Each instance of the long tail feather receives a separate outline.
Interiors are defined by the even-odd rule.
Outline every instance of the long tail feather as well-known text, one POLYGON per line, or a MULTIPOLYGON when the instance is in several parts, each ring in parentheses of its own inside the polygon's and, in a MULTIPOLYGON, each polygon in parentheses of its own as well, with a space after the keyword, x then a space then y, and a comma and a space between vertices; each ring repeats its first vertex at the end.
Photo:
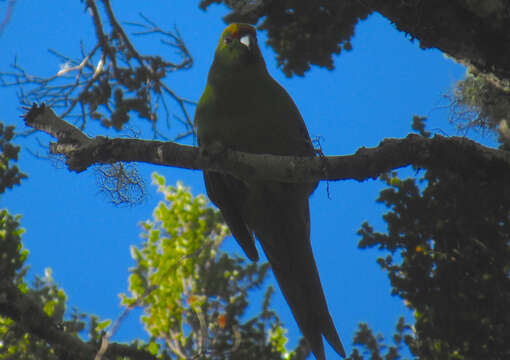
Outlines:
POLYGON ((273 271, 281 289, 303 334, 309 343, 315 356, 319 360, 325 359, 322 335, 326 337, 328 342, 338 354, 345 356, 345 352, 330 315, 311 248, 310 240, 309 210, 307 197, 287 197, 281 201, 272 196, 270 201, 266 202, 266 210, 264 216, 258 219, 256 234, 272 267, 273 271))

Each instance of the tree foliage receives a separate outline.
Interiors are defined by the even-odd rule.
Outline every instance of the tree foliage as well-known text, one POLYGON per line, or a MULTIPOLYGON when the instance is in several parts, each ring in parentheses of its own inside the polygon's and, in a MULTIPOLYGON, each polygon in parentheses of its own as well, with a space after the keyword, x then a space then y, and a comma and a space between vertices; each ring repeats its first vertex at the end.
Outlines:
POLYGON ((415 312, 415 336, 409 346, 414 355, 423 359, 502 359, 510 357, 510 314, 508 307, 510 300, 510 224, 508 216, 510 209, 510 195, 507 184, 496 181, 485 181, 475 177, 465 177, 443 170, 427 170, 419 180, 420 187, 415 178, 401 180, 395 175, 384 177, 390 188, 382 191, 378 200, 392 210, 383 216, 389 228, 386 234, 375 232, 366 222, 360 230, 360 248, 376 247, 389 253, 386 257, 379 258, 378 262, 388 274, 393 288, 393 294, 402 297, 415 312))
MULTIPOLYGON (((234 11, 225 17, 225 22, 244 22, 255 24, 262 19, 259 29, 267 31, 268 43, 276 52, 278 64, 287 76, 295 74, 302 76, 313 65, 324 67, 330 70, 334 68, 332 54, 340 54, 342 50, 348 51, 352 49, 351 40, 354 34, 355 25, 361 20, 365 19, 371 11, 360 2, 354 1, 259 1, 252 2, 244 1, 225 1, 224 4, 234 11)), ((200 8, 205 9, 213 3, 220 3, 220 0, 201 0, 200 8)))
POLYGON ((458 61, 470 67, 473 72, 481 75, 498 87, 508 92, 510 88, 510 67, 507 61, 510 49, 506 45, 510 38, 507 29, 510 23, 510 4, 505 0, 476 1, 468 0, 446 1, 437 0, 425 1, 366 0, 362 1, 336 0, 287 0, 283 1, 261 0, 202 0, 200 6, 204 9, 213 3, 222 3, 233 11, 224 18, 225 22, 244 21, 254 24, 260 21, 260 28, 268 31, 268 44, 272 46, 277 54, 279 64, 288 76, 295 74, 301 75, 310 68, 310 64, 322 66, 333 69, 332 55, 339 53, 342 46, 346 51, 351 48, 350 42, 357 24, 375 11, 385 17, 412 40, 418 39, 422 48, 437 48, 458 61))
MULTIPOLYGON (((181 185, 168 187, 161 176, 154 176, 164 200, 156 207, 153 220, 142 223, 144 243, 131 249, 136 263, 130 274, 130 294, 122 297, 127 310, 140 305, 144 310, 143 322, 150 341, 135 341, 128 345, 109 342, 119 323, 89 316, 89 337, 83 341, 84 315, 67 309, 65 293, 51 280, 51 271, 30 285, 25 282, 27 251, 22 248, 19 220, 3 209, 0 213, 0 251, 2 255, 0 287, 0 358, 50 359, 87 354, 137 359, 205 357, 216 358, 304 358, 309 352, 303 341, 294 350, 286 350, 285 328, 270 307, 271 288, 266 288, 260 313, 252 316, 247 310, 250 292, 264 286, 267 265, 247 264, 242 258, 225 253, 220 245, 228 233, 217 211, 209 207, 203 196, 194 197, 181 185)), ((453 171, 456 164, 430 166, 416 178, 401 179, 396 172, 382 176, 388 186, 377 200, 391 209, 384 216, 387 232, 376 232, 367 222, 360 228, 360 248, 376 247, 387 255, 377 261, 390 278, 394 295, 401 297, 414 312, 414 325, 398 319, 392 345, 361 323, 349 359, 399 359, 406 350, 418 359, 510 359, 510 294, 509 193, 505 172, 489 172, 458 150, 459 161, 470 162, 469 171, 453 171)), ((225 20, 255 23, 268 34, 268 43, 276 51, 279 64, 287 75, 302 75, 313 65, 334 69, 333 55, 350 49, 356 25, 376 10, 423 47, 436 47, 470 67, 471 75, 457 85, 453 105, 462 126, 476 126, 494 129, 508 118, 508 31, 510 7, 507 1, 372 1, 266 0, 246 1, 202 0, 200 6, 205 9, 213 3, 224 3, 233 11, 225 20)), ((115 17, 109 1, 83 1, 91 11, 97 42, 76 60, 54 52, 65 64, 56 76, 47 79, 30 75, 15 63, 13 72, 0 74, 3 86, 20 85, 31 90, 23 92, 26 103, 43 100, 61 111, 61 117, 79 119, 83 128, 88 119, 99 120, 103 126, 120 129, 132 122, 132 114, 153 124, 154 136, 162 136, 155 124, 161 118, 170 119, 166 98, 176 101, 183 132, 172 137, 176 140, 193 133, 186 106, 192 102, 178 96, 164 81, 171 72, 191 67, 191 57, 177 32, 164 31, 147 18, 135 25, 139 35, 158 34, 179 50, 180 61, 172 62, 155 55, 141 54, 115 17)), ((11 144, 13 128, 0 126, 0 193, 16 184, 25 176, 11 163, 17 160, 18 148, 11 144)), ((413 127, 424 139, 432 135, 425 130, 424 118, 414 117, 413 127)), ((106 189, 116 189, 117 183, 105 183, 106 189)))
POLYGON ((413 329, 407 324, 402 316, 397 322, 395 332, 392 338, 394 345, 386 345, 386 339, 380 334, 374 334, 367 323, 360 323, 353 340, 353 344, 356 348, 352 351, 347 360, 362 360, 366 358, 373 360, 396 360, 401 359, 403 350, 406 349, 413 340, 413 336, 409 334, 413 329))
POLYGON ((28 176, 21 172, 16 165, 11 163, 18 160, 19 146, 14 145, 11 141, 14 136, 14 126, 6 126, 0 121, 0 194, 4 192, 7 188, 11 188, 15 185, 19 185, 22 179, 26 178, 28 176))
POLYGON ((189 190, 179 183, 175 187, 165 185, 165 178, 154 173, 153 178, 164 198, 154 210, 153 219, 142 223, 144 241, 140 247, 132 246, 132 255, 137 265, 131 269, 130 284, 131 297, 124 296, 123 301, 126 305, 133 305, 143 297, 144 314, 142 321, 151 337, 149 348, 155 353, 171 354, 179 358, 199 358, 205 356, 212 359, 261 359, 304 358, 309 351, 304 342, 291 352, 286 349, 285 330, 276 313, 269 308, 273 287, 266 287, 261 312, 246 319, 250 292, 263 287, 269 264, 248 263, 241 257, 229 254, 221 249, 221 244, 229 232, 222 220, 219 211, 210 207, 204 195, 192 196, 189 190))
MULTIPOLYGON (((37 322, 37 312, 29 310, 32 306, 36 307, 54 323, 59 325, 63 331, 74 336, 84 328, 83 315, 74 310, 69 319, 64 320, 64 314, 66 310, 66 295, 52 280, 49 268, 44 277, 36 277, 32 286, 24 280, 29 268, 25 265, 28 255, 28 250, 23 247, 21 237, 24 231, 20 226, 20 216, 12 216, 7 209, 0 209, 0 351, 0 359, 18 359, 22 360, 43 359, 58 359, 57 351, 47 344, 48 342, 27 331, 26 317, 33 317, 37 322), (24 301, 16 304, 9 303, 13 292, 23 296, 24 301), (30 312, 23 314, 20 310, 24 308, 30 312)), ((12 159, 17 157, 18 148, 8 142, 12 137, 12 127, 8 127, 4 133, 3 143, 0 147, 0 159, 12 159)), ((0 194, 13 185, 12 171, 0 172, 0 183, 5 184, 0 190, 0 194)), ((25 176, 15 168, 19 175, 15 183, 25 176)), ((38 326, 45 326, 42 322, 38 326)))
POLYGON ((140 248, 133 246, 132 253, 137 265, 130 272, 130 296, 122 295, 126 310, 115 322, 80 313, 75 309, 69 311, 66 294, 52 279, 51 270, 47 269, 44 277, 37 277, 31 286, 25 280, 28 268, 25 264, 28 254, 21 241, 22 230, 19 226, 19 217, 14 217, 5 210, 0 210, 0 274, 0 359, 88 359, 92 358, 133 359, 182 359, 186 358, 237 359, 304 359, 310 352, 304 340, 293 350, 286 349, 286 331, 275 312, 269 307, 273 289, 265 284, 268 264, 248 263, 240 257, 228 254, 219 247, 229 232, 218 211, 211 208, 203 195, 193 197, 188 189, 179 184, 175 187, 166 186, 163 176, 154 175, 154 179, 165 198, 154 211, 154 220, 142 223, 144 241, 140 248), (110 341, 125 315, 135 306, 142 306, 144 311, 143 321, 150 341, 135 339, 129 344, 118 344, 110 341), (264 299, 259 314, 247 314, 248 295, 264 288, 264 299))

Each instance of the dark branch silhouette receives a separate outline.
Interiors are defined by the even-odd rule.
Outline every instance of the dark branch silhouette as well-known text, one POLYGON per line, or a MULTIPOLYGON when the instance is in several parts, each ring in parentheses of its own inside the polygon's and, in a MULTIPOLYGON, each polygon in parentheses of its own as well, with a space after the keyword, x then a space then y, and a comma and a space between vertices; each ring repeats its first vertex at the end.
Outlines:
MULTIPOLYGON (((43 310, 31 297, 21 292, 15 285, 4 282, 0 282, 0 315, 8 317, 21 324, 26 331, 50 343, 60 358, 64 359, 71 358, 79 360, 92 360, 97 353, 99 346, 89 343, 84 342, 77 337, 67 333, 60 328, 43 310)), ((155 360, 157 358, 145 350, 136 348, 137 346, 114 343, 110 343, 105 351, 105 357, 112 358, 127 356, 141 360, 155 360)))
POLYGON ((140 162, 198 170, 212 170, 228 173, 239 178, 274 180, 285 182, 308 182, 316 180, 340 180, 353 179, 359 181, 373 179, 391 170, 411 165, 420 168, 444 168, 466 176, 473 176, 504 181, 510 180, 510 154, 505 151, 486 147, 466 138, 458 137, 447 137, 436 135, 432 138, 411 134, 402 139, 385 139, 375 148, 359 148, 355 154, 339 156, 300 157, 242 153, 223 148, 199 150, 195 147, 168 142, 133 139, 97 137, 91 139, 78 129, 60 118, 49 108, 43 105, 33 105, 24 117, 26 125, 49 134, 59 141, 50 143, 50 152, 65 156, 68 168, 72 171, 81 172, 95 164, 111 164, 117 162, 140 162))
POLYGON ((284 72, 289 76, 293 74, 302 75, 313 65, 323 66, 331 70, 334 66, 332 55, 352 49, 351 41, 355 31, 355 26, 366 19, 370 13, 376 12, 388 19, 400 31, 405 33, 411 41, 417 40, 423 49, 436 48, 468 67, 472 73, 479 74, 507 93, 510 92, 510 64, 507 60, 510 56, 510 48, 508 44, 510 40, 510 4, 506 1, 480 1, 460 0, 454 1, 432 0, 408 0, 404 1, 382 0, 333 1, 327 2, 317 0, 280 2, 275 1, 213 0, 201 0, 200 5, 203 10, 213 3, 223 3, 233 11, 223 18, 227 23, 240 21, 258 25, 260 29, 267 31, 269 45, 276 51, 278 62, 284 72))
POLYGON ((75 58, 62 54, 55 50, 49 50, 60 63, 60 69, 53 76, 43 77, 31 74, 20 65, 16 58, 11 66, 12 71, 0 72, 0 86, 6 87, 15 86, 20 88, 20 102, 24 105, 29 105, 35 102, 43 102, 58 112, 60 117, 73 121, 83 130, 90 119, 98 121, 105 127, 112 127, 121 130, 135 113, 138 118, 150 122, 155 137, 167 139, 158 129, 157 122, 160 117, 166 118, 166 126, 170 126, 171 119, 182 125, 182 130, 173 138, 180 139, 193 133, 193 126, 188 107, 195 103, 180 96, 165 83, 170 73, 191 68, 193 59, 177 29, 172 32, 162 29, 149 19, 141 14, 142 23, 126 23, 138 29, 134 36, 151 35, 160 36, 162 45, 177 49, 178 62, 169 61, 158 55, 144 55, 138 51, 116 18, 108 0, 101 0, 105 11, 100 11, 96 1, 88 0, 87 5, 91 13, 96 36, 96 44, 89 50, 81 43, 81 57, 75 58), (171 108, 169 101, 176 102, 176 112, 171 108))

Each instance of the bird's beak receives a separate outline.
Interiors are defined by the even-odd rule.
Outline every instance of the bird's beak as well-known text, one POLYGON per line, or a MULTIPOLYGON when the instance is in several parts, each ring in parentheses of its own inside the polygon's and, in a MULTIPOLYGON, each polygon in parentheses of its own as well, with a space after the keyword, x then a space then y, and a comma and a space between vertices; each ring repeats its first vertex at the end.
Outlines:
POLYGON ((240 41, 240 43, 244 45, 250 50, 251 50, 251 41, 252 41, 249 35, 245 35, 241 37, 239 41, 240 41))

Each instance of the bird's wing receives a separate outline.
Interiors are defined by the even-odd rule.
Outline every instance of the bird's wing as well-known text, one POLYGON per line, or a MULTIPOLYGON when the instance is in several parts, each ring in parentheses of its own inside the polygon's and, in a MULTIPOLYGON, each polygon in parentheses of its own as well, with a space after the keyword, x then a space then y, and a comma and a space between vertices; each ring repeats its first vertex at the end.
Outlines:
POLYGON ((248 228, 242 216, 242 203, 246 197, 246 189, 244 184, 231 176, 215 172, 208 171, 204 171, 204 178, 207 192, 209 197, 216 205, 220 209, 222 214, 234 237, 242 248, 249 259, 256 262, 259 258, 252 233, 248 228))
POLYGON ((258 238, 271 265, 276 278, 299 326, 303 334, 310 344, 313 352, 317 359, 325 359, 322 337, 323 334, 328 342, 340 355, 345 356, 345 352, 329 312, 310 244, 310 223, 308 199, 302 188, 295 192, 289 184, 280 184, 282 189, 275 191, 265 191, 263 196, 259 198, 259 205, 265 209, 264 214, 259 213, 253 220, 257 222, 253 227, 258 238))

